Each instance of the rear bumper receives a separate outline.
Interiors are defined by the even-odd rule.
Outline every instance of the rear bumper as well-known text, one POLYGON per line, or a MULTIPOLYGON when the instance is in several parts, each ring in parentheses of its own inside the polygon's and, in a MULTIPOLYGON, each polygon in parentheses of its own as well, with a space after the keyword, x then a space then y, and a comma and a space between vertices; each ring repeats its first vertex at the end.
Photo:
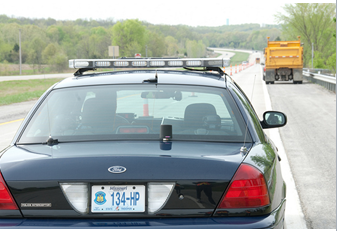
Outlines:
POLYGON ((199 218, 167 218, 145 219, 0 219, 0 228, 42 228, 46 229, 55 228, 65 228, 69 229, 74 228, 97 228, 95 229, 104 228, 130 229, 132 228, 159 229, 163 228, 168 229, 246 229, 283 228, 285 205, 285 200, 281 205, 268 216, 242 217, 221 217, 199 218))

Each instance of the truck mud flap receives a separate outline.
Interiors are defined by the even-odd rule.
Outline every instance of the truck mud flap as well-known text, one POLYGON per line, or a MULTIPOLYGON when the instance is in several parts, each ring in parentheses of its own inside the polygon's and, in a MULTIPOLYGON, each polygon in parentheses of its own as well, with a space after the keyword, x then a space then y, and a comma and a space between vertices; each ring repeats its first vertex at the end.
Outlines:
POLYGON ((276 72, 275 74, 275 69, 267 69, 266 72, 265 80, 266 84, 271 83, 273 84, 275 80, 275 76, 276 72))
POLYGON ((298 83, 302 83, 303 81, 303 69, 293 69, 293 80, 294 84, 298 83))

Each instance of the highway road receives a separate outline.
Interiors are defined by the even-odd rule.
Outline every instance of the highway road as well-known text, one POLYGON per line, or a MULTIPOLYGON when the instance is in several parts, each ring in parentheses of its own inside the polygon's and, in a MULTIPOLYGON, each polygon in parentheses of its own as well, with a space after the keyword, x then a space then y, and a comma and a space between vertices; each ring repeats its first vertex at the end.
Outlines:
POLYGON ((306 219, 308 228, 320 229, 327 228, 336 229, 336 94, 330 92, 321 86, 304 81, 302 85, 285 82, 266 85, 268 90, 274 110, 281 110, 287 114, 288 118, 288 124, 280 132, 289 161, 301 202, 303 211, 306 219))
MULTIPOLYGON (((267 85, 261 80, 262 76, 260 74, 258 79, 267 89, 271 104, 272 109, 284 112, 288 118, 288 123, 285 127, 278 129, 282 140, 285 152, 290 164, 290 168, 299 197, 307 228, 322 229, 329 228, 336 229, 336 94, 318 85, 304 80, 302 85, 294 84, 291 82, 277 82, 273 85, 267 85)), ((253 96, 252 103, 256 109, 258 114, 261 118, 264 105, 256 101, 260 99, 256 94, 262 94, 263 90, 258 88, 262 85, 254 85, 254 88, 247 69, 244 77, 240 74, 233 75, 234 80, 243 88, 248 97, 253 96), (255 87, 254 94, 251 93, 255 87)), ((251 54, 250 61, 254 61, 257 56, 263 60, 262 52, 243 51, 251 54)), ((255 67, 260 66, 261 74, 263 66, 255 65, 255 67)), ((289 201, 288 199, 287 208, 289 213, 289 201)), ((219 52, 228 52, 223 50, 216 50, 219 52)), ((251 79, 255 73, 251 73, 251 79)))
MULTIPOLYGON (((286 113, 288 117, 288 123, 284 128, 266 130, 266 132, 275 142, 282 158, 281 165, 284 176, 287 183, 286 227, 291 229, 304 228, 336 228, 336 101, 336 95, 326 90, 321 86, 304 81, 302 85, 287 83, 276 83, 272 85, 265 85, 262 79, 262 65, 255 65, 237 74, 233 74, 233 78, 244 90, 254 106, 261 119, 264 111, 272 109, 281 111, 286 113)), ((0 107, 0 151, 9 144, 23 117, 33 105, 34 101, 0 107)), ((252 53, 251 60, 261 53, 252 53)))

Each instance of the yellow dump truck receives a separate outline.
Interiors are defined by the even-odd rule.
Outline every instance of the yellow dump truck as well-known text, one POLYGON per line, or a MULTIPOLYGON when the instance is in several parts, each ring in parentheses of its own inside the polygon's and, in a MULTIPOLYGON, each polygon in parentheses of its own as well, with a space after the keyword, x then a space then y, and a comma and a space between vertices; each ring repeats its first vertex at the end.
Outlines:
POLYGON ((303 48, 300 42, 300 36, 298 36, 298 40, 294 41, 269 41, 269 37, 267 37, 268 41, 267 47, 264 49, 264 53, 266 73, 263 78, 267 85, 269 83, 274 84, 275 81, 289 81, 293 80, 293 83, 303 83, 303 77, 302 73, 303 67, 303 48))

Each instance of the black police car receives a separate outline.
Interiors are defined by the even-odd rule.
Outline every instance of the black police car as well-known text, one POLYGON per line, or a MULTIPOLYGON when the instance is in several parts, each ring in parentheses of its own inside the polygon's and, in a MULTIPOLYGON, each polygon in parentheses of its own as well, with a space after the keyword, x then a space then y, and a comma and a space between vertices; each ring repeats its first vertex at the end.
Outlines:
POLYGON ((0 196, 0 226, 45 227, 140 228, 283 228, 286 192, 276 149, 265 135, 262 129, 280 127, 286 124, 286 116, 280 112, 269 111, 264 114, 264 120, 260 121, 247 97, 235 82, 222 71, 224 59, 121 59, 91 60, 69 60, 70 67, 78 69, 72 78, 68 78, 56 84, 46 91, 26 117, 10 145, 0 153, 0 196), (123 71, 101 72, 87 72, 98 68, 123 68, 123 71), (187 71, 171 70, 183 66, 187 71))

